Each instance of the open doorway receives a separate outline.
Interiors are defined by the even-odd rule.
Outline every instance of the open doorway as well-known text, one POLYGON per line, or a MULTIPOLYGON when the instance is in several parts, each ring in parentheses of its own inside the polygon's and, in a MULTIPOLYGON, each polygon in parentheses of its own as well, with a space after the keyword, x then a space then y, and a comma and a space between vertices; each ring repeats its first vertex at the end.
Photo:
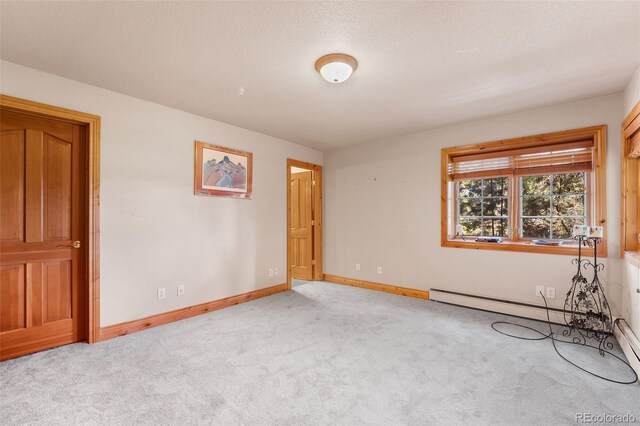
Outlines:
POLYGON ((323 279, 322 260, 322 166, 295 160, 287 159, 287 280, 288 288, 323 279))

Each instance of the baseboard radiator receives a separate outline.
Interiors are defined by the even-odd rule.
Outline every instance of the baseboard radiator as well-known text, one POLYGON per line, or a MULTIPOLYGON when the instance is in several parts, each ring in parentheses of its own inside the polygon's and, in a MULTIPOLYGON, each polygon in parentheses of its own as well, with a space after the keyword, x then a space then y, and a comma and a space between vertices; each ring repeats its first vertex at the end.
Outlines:
POLYGON ((640 341, 630 328, 625 320, 620 318, 615 321, 614 326, 614 334, 630 364, 637 374, 640 376, 640 341))
MULTIPOLYGON (((548 319, 545 305, 538 305, 490 297, 432 288, 429 292, 431 300, 498 313, 545 321, 548 319)), ((614 334, 630 364, 640 377, 640 341, 624 319, 617 319, 614 324, 614 334)), ((564 325, 564 309, 549 307, 549 317, 553 323, 564 325)))
MULTIPOLYGON (((436 289, 429 289, 430 295, 430 299, 440 302, 467 307, 503 314, 543 321, 547 321, 547 310, 543 303, 539 305, 510 300, 446 290, 436 289)), ((564 324, 564 310, 560 308, 549 307, 549 318, 552 323, 560 324, 564 324)))

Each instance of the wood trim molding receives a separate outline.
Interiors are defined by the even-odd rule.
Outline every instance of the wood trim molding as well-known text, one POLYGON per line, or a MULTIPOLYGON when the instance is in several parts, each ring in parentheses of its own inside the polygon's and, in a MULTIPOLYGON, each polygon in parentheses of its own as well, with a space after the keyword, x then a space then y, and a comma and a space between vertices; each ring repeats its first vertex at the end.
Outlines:
POLYGON ((414 289, 398 286, 365 281, 347 278, 328 274, 324 274, 324 281, 338 284, 351 286, 401 295, 420 299, 429 300, 429 291, 414 289))
POLYGON ((291 289, 291 252, 290 248, 291 232, 291 167, 297 167, 313 171, 313 179, 316 183, 314 192, 314 204, 316 208, 314 212, 314 256, 315 264, 313 270, 313 280, 320 281, 324 278, 323 267, 323 171, 322 166, 289 158, 287 159, 286 184, 287 210, 286 214, 287 218, 286 244, 287 248, 287 263, 286 267, 287 273, 287 283, 288 289, 291 289))
POLYGON ((632 109, 630 112, 623 121, 622 126, 623 130, 628 128, 634 120, 636 120, 640 115, 640 100, 632 109))
POLYGON ((213 301, 187 307, 163 313, 132 321, 115 324, 101 328, 100 335, 100 340, 106 340, 174 322, 242 303, 279 293, 287 290, 287 283, 277 285, 213 301))
POLYGON ((624 258, 626 252, 635 252, 634 258, 637 257, 637 252, 640 252, 640 245, 638 241, 638 235, 640 232, 640 214, 638 210, 640 187, 639 189, 640 172, 639 168, 640 160, 636 158, 629 158, 630 153, 632 148, 631 143, 631 139, 634 134, 640 130, 640 100, 623 121, 621 128, 622 137, 621 144, 621 222, 620 257, 624 258))
MULTIPOLYGON (((482 250, 510 251, 517 252, 525 252, 545 254, 568 255, 576 256, 578 253, 578 246, 549 246, 537 245, 526 242, 513 242, 505 241, 501 243, 487 243, 471 241, 466 241, 459 239, 454 240, 449 240, 442 243, 442 247, 482 250)), ((598 255, 600 258, 600 253, 598 255)))
POLYGON ((88 180, 87 184, 88 220, 87 286, 88 301, 87 320, 87 343, 96 343, 100 338, 100 221, 100 140, 101 120, 99 116, 0 94, 0 106, 4 109, 83 125, 87 130, 88 180))
MULTIPOLYGON (((577 247, 536 246, 528 243, 524 240, 508 241, 501 243, 480 243, 451 238, 448 231, 454 228, 455 211, 450 211, 449 201, 451 177, 448 173, 448 165, 454 157, 465 155, 482 155, 516 149, 526 149, 563 143, 593 141, 594 150, 593 159, 593 174, 595 178, 595 190, 594 210, 591 214, 594 221, 597 225, 604 227, 605 236, 604 243, 598 246, 598 256, 607 258, 607 243, 608 239, 606 215, 607 200, 606 193, 606 170, 607 126, 603 125, 589 127, 488 142, 445 148, 441 149, 441 247, 447 247, 526 252, 573 255, 577 253, 577 247)), ((511 217, 511 229, 515 228, 514 223, 515 212, 512 208, 511 217)), ((512 196, 511 201, 512 207, 517 205, 512 196)))

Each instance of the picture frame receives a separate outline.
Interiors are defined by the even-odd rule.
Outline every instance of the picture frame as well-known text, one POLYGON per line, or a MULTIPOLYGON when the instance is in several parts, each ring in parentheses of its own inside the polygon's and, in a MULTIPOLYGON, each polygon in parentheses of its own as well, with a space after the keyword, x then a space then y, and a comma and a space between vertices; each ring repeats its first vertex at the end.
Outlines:
POLYGON ((203 142, 195 140, 194 195, 227 197, 245 199, 250 199, 252 191, 252 153, 203 142))

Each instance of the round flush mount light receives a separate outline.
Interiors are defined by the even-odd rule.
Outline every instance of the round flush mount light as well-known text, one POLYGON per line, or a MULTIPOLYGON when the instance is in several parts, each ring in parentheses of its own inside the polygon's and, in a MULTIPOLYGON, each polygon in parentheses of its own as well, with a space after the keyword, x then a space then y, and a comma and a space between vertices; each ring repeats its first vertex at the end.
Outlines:
POLYGON ((357 67, 357 63, 356 59, 349 55, 340 53, 332 53, 321 57, 316 61, 315 66, 316 69, 328 83, 340 83, 346 81, 357 67))

